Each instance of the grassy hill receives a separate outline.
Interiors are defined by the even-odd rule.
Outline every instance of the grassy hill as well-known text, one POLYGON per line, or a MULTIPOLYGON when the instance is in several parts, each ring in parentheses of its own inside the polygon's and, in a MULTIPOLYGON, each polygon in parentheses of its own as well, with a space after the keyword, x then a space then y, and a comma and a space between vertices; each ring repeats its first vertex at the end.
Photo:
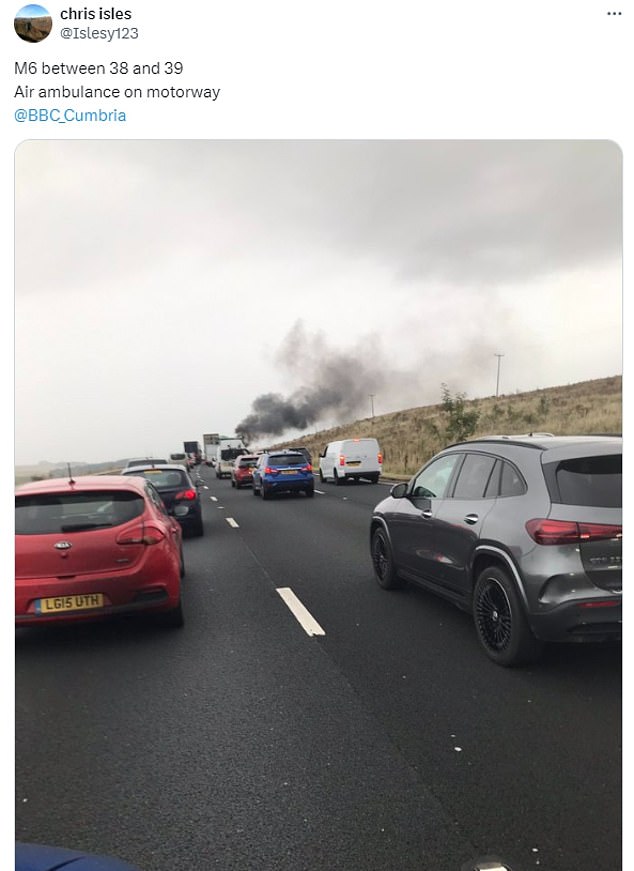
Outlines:
MULTIPOLYGON (((622 433, 622 376, 606 378, 526 392, 464 401, 465 415, 475 411, 478 420, 472 437, 496 434, 517 434, 531 432, 548 432, 556 435, 602 433, 622 433)), ((376 437, 384 454, 384 474, 410 476, 436 452, 456 439, 446 431, 450 416, 441 401, 437 405, 418 407, 364 419, 300 437, 291 442, 275 443, 272 447, 282 447, 300 443, 310 448, 316 466, 319 454, 328 442, 345 438, 376 437)))

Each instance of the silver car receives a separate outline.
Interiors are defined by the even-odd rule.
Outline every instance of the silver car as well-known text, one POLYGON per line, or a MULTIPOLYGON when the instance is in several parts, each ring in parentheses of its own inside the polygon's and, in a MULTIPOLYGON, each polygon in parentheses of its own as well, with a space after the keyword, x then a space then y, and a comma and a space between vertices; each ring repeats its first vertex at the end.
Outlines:
POLYGON ((545 641, 596 641, 622 637, 622 438, 618 436, 557 436, 533 434, 524 436, 493 436, 452 445, 435 456, 407 483, 396 484, 373 511, 370 532, 370 551, 376 579, 383 588, 393 589, 410 580, 446 598, 473 615, 477 636, 487 655, 501 666, 517 666, 537 658, 545 641))

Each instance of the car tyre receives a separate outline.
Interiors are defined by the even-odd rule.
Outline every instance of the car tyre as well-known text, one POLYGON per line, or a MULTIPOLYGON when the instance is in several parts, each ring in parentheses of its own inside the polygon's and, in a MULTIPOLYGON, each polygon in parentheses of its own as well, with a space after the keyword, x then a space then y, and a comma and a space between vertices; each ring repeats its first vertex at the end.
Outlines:
POLYGON ((339 487, 342 483, 342 479, 340 479, 337 473, 337 469, 333 469, 333 476, 334 484, 339 487))
POLYGON ((402 579, 398 577, 394 563, 391 546, 386 531, 380 527, 374 530, 371 541, 371 556, 376 580, 383 589, 399 589, 404 585, 402 579))
POLYGON ((497 566, 490 566, 481 572, 476 582, 473 597, 473 614, 478 640, 489 658, 499 665, 506 667, 514 667, 527 664, 537 659, 541 653, 543 645, 531 632, 521 601, 515 586, 505 571, 497 566))
POLYGON ((314 495, 314 486, 310 486, 312 487, 308 487, 305 491, 307 497, 313 497, 314 495))
POLYGON ((237 486, 235 481, 232 478, 231 483, 232 488, 237 486))
POLYGON ((192 529, 192 535, 195 537, 199 537, 203 536, 204 532, 204 528, 202 518, 199 518, 195 524, 192 529))
POLYGON ((263 484, 262 483, 261 490, 261 496, 263 500, 266 500, 270 498, 270 494, 263 484))
POLYGON ((323 483, 325 479, 322 471, 320 467, 319 472, 319 476, 320 482, 322 482, 323 483))
POLYGON ((181 546, 180 550, 179 569, 180 578, 182 579, 186 576, 186 571, 182 546, 181 546))

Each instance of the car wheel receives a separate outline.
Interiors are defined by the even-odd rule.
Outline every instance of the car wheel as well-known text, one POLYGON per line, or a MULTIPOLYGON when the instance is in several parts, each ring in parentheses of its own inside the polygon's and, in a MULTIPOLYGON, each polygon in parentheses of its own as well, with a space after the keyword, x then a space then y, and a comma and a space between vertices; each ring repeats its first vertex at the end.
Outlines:
POLYGON ((481 572, 476 582, 473 597, 473 613, 478 639, 490 659, 502 666, 510 667, 522 665, 535 660, 542 650, 542 645, 533 635, 528 624, 517 590, 504 570, 492 565, 481 572))
POLYGON ((322 471, 320 467, 319 472, 319 476, 320 482, 322 482, 323 483, 325 479, 322 471))
POLYGON ((185 577, 186 573, 183 550, 181 546, 180 553, 179 570, 181 580, 185 577))
POLYGON ((252 493, 254 496, 258 496, 259 495, 259 491, 256 487, 254 483, 252 489, 252 493))
POLYGON ((236 483, 232 478, 231 482, 231 486, 233 487, 236 487, 236 483))
POLYGON ((192 528, 192 535, 196 537, 201 537, 204 533, 204 528, 202 518, 198 518, 196 522, 192 528))
POLYGON ((179 601, 177 607, 168 611, 159 613, 155 615, 156 623, 161 626, 167 628, 179 628, 184 626, 184 615, 181 601, 179 601))
POLYGON ((265 500, 269 499, 270 495, 270 494, 263 484, 262 483, 261 490, 261 496, 263 500, 265 500))
POLYGON ((313 497, 314 495, 314 487, 310 487, 305 490, 305 492, 307 497, 313 497))
POLYGON ((335 468, 333 471, 333 476, 334 484, 337 486, 341 485, 342 481, 339 477, 335 468))
POLYGON ((376 474, 372 476, 371 481, 372 484, 378 484, 379 480, 379 474, 376 474))
POLYGON ((385 530, 379 527, 373 532, 371 543, 371 554, 372 562, 376 579, 380 586, 385 589, 397 589, 403 586, 403 581, 397 575, 392 555, 391 547, 385 530))

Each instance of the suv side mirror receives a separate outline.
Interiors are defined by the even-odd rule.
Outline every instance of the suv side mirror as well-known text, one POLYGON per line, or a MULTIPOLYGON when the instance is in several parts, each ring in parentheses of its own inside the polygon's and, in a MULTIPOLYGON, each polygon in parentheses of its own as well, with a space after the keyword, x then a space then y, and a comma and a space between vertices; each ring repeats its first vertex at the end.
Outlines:
POLYGON ((393 485, 390 490, 390 496, 397 499, 404 497, 406 493, 408 484, 405 482, 400 482, 400 483, 393 485))

